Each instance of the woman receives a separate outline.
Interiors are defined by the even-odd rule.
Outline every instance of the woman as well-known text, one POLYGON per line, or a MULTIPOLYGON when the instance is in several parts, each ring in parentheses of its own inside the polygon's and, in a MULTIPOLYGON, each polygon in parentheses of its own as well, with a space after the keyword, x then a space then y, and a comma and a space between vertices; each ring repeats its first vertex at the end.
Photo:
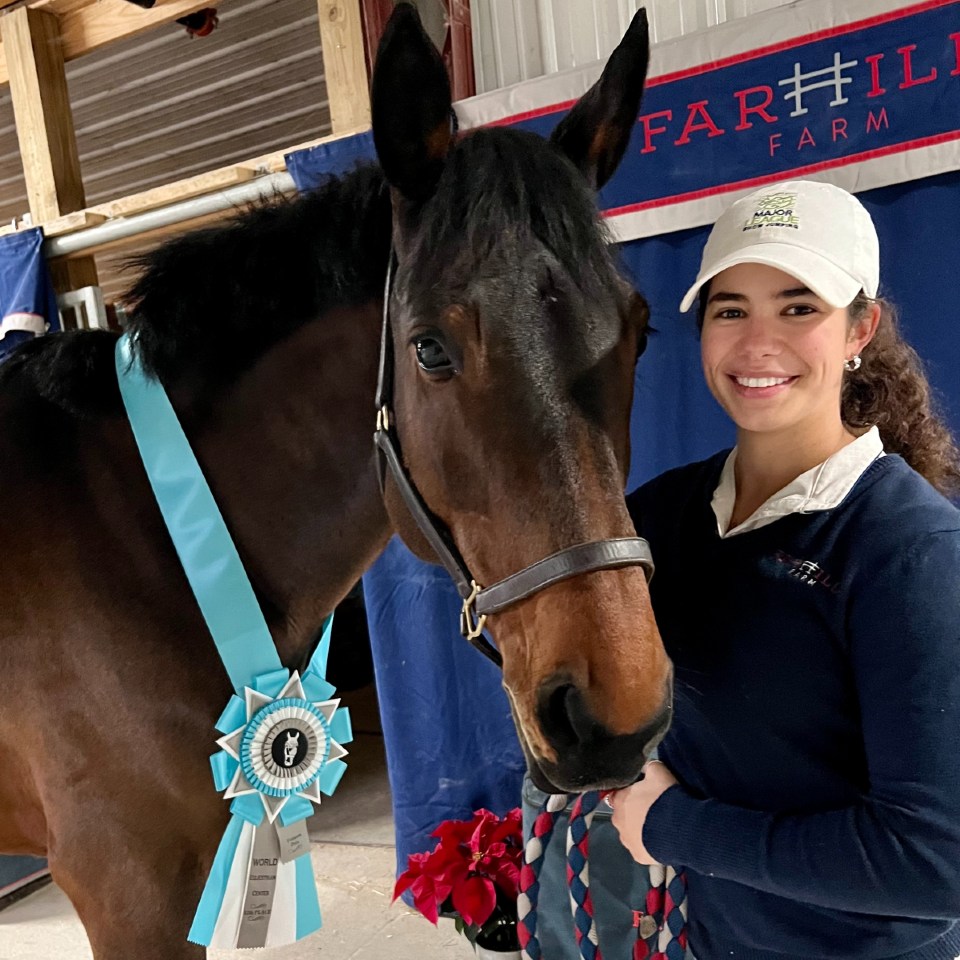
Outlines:
POLYGON ((703 370, 710 390, 738 428, 736 449, 660 476, 628 497, 638 531, 650 541, 658 569, 651 586, 654 611, 676 670, 676 720, 641 782, 612 795, 613 824, 635 861, 681 865, 687 873, 690 947, 699 960, 809 960, 813 958, 952 960, 960 955, 960 527, 960 513, 938 491, 955 490, 960 474, 954 441, 930 410, 929 389, 914 353, 899 337, 890 307, 878 299, 879 249, 873 222, 858 200, 832 185, 797 180, 765 188, 737 202, 717 221, 705 248, 700 273, 681 305, 686 310, 699 297, 703 370))

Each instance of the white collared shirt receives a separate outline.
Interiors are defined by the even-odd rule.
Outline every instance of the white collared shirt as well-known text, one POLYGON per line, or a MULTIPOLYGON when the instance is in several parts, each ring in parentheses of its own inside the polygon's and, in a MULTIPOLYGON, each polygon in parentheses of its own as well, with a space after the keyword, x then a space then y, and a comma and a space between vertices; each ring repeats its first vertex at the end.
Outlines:
POLYGON ((762 527, 784 516, 831 509, 843 500, 869 465, 884 454, 878 428, 874 426, 823 462, 800 475, 764 502, 752 515, 732 529, 728 529, 734 508, 736 494, 735 475, 736 447, 728 456, 713 496, 711 505, 716 516, 720 537, 728 537, 762 527))

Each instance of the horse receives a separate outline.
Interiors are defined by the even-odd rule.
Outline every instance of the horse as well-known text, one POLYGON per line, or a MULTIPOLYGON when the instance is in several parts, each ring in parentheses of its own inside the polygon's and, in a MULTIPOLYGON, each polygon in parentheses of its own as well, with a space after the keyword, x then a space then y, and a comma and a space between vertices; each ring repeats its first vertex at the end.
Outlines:
MULTIPOLYGON (((635 122, 648 64, 647 21, 639 14, 592 89, 574 106, 550 140, 496 126, 459 135, 453 127, 448 77, 412 6, 399 4, 381 41, 371 84, 373 128, 378 159, 295 199, 276 198, 218 226, 178 237, 148 254, 132 287, 131 330, 148 374, 163 383, 222 511, 284 665, 302 669, 325 618, 397 532, 416 554, 435 561, 434 544, 411 517, 408 497, 393 472, 383 473, 371 442, 382 338, 387 346, 396 457, 432 523, 459 552, 477 583, 491 584, 569 547, 635 536, 623 499, 635 363, 647 339, 647 304, 622 276, 597 212, 594 192, 615 171, 635 122)), ((114 365, 115 333, 79 330, 26 343, 0 367, 0 584, 0 667, 5 685, 0 718, 0 851, 47 856, 52 876, 78 910, 97 960, 198 960, 204 952, 185 938, 229 811, 210 783, 213 725, 232 690, 159 514, 122 408, 114 365)), ((534 779, 553 790, 619 786, 634 780, 671 716, 671 669, 656 628, 642 567, 596 566, 545 584, 488 618, 517 728, 534 779)))

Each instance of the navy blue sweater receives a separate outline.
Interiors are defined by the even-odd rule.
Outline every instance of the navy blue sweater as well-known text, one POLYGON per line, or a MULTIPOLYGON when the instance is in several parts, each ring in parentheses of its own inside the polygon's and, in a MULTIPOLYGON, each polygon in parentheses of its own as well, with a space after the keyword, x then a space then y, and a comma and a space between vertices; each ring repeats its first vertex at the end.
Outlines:
POLYGON ((655 615, 676 670, 676 719, 659 753, 683 785, 669 789, 651 808, 644 830, 644 844, 660 861, 687 868, 691 945, 699 960, 811 960, 815 958, 951 960, 960 956, 960 727, 960 513, 896 455, 881 458, 868 467, 845 500, 833 510, 787 516, 763 527, 722 540, 710 504, 726 455, 660 475, 627 498, 637 529, 650 541, 657 567, 651 586, 655 615))

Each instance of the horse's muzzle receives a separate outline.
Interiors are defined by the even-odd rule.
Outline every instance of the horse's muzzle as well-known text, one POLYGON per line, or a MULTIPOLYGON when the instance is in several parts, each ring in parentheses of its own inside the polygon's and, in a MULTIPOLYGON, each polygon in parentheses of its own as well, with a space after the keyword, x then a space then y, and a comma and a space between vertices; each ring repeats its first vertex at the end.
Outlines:
POLYGON ((543 733, 556 752, 556 762, 534 757, 536 769, 531 764, 531 776, 541 789, 578 792, 590 789, 614 789, 633 783, 639 778, 644 763, 666 734, 672 719, 672 676, 667 684, 662 705, 651 720, 637 731, 629 734, 613 734, 591 712, 582 691, 568 678, 556 677, 542 686, 538 698, 537 715, 543 733))

